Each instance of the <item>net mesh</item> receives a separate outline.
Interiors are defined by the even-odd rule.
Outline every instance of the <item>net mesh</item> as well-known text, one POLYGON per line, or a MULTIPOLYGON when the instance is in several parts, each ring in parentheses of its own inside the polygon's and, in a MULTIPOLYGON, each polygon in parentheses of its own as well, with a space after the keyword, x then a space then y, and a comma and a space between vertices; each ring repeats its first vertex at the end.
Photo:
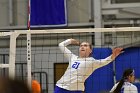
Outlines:
MULTIPOLYGON (((42 93, 53 93, 55 84, 61 77, 64 73, 68 65, 68 62, 64 56, 64 55, 60 50, 58 46, 59 43, 67 39, 72 38, 77 40, 81 42, 86 41, 92 44, 93 48, 113 48, 117 47, 128 48, 135 47, 135 48, 139 47, 140 35, 139 28, 131 27, 133 28, 99 28, 95 29, 91 28, 92 29, 66 29, 46 30, 32 30, 30 31, 31 35, 31 63, 32 79, 34 79, 38 81, 41 85, 41 89, 42 93), (101 43, 96 43, 95 41, 99 42, 101 43), (99 35, 97 36, 95 38, 95 35, 99 35)), ((7 64, 9 63, 10 49, 10 43, 9 43, 11 39, 9 36, 11 36, 11 33, 16 35, 19 34, 16 39, 16 45, 15 66, 15 76, 18 77, 23 80, 27 80, 27 71, 28 73, 27 64, 27 33, 25 30, 23 31, 7 32, 1 33, 0 43, 1 41, 0 50, 0 64, 7 64)), ((71 45, 67 46, 74 54, 79 55, 79 46, 71 45)), ((1 65, 0 71, 0 75, 4 76, 9 74, 8 68, 3 68, 5 67, 1 65)), ((128 59, 130 64, 134 64, 133 63, 133 57, 132 57, 128 59)), ((139 66, 139 65, 132 66, 130 65, 130 67, 134 67, 133 68, 138 70, 139 66)), ((136 51, 136 60, 138 60, 139 56, 140 56, 138 51, 138 54, 136 51)), ((113 85, 108 85, 107 81, 104 85, 107 86, 111 87, 113 85)), ((126 68, 126 66, 124 65, 119 67, 122 69, 126 68)), ((108 87, 106 90, 104 89, 99 90, 100 92, 108 90, 109 91, 108 87)), ((91 90, 91 91, 86 89, 87 93, 91 93, 92 89, 91 90)), ((118 72, 115 70, 119 69, 111 68, 113 69, 110 70, 118 72)), ((136 79, 140 77, 138 73, 136 77, 136 79)), ((99 86, 102 87, 102 85, 100 82, 99 86)), ((105 73, 105 75, 109 75, 111 74, 105 73)), ((100 74, 100 76, 104 77, 103 75, 100 74)), ((120 75, 118 78, 121 77, 120 75)))

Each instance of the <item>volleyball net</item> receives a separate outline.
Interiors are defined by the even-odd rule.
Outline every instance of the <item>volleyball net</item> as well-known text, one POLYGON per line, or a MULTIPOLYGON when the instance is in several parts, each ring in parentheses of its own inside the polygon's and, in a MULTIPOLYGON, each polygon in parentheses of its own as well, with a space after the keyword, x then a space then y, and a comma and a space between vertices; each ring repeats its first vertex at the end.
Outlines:
MULTIPOLYGON (((140 41, 140 27, 124 27, 120 28, 93 28, 71 29, 59 29, 37 30, 16 30, 12 32, 1 32, 0 35, 0 43, 1 41, 0 50, 0 61, 1 59, 0 68, 0 75, 5 76, 5 75, 9 75, 12 77, 18 77, 24 80, 26 80, 31 81, 33 78, 37 80, 41 83, 42 92, 47 93, 51 93, 53 92, 55 83, 58 81, 63 74, 66 68, 67 68, 68 62, 65 58, 63 52, 62 54, 57 45, 61 42, 67 39, 71 38, 81 41, 79 42, 85 41, 90 42, 93 46, 93 48, 111 48, 120 47, 124 48, 139 47, 140 41), (31 74, 32 71, 32 76, 31 74)), ((74 53, 74 54, 79 55, 79 49, 78 51, 79 46, 71 45, 67 47, 74 53)), ((115 63, 111 69, 111 70, 116 73, 116 68, 115 63)), ((136 53, 135 57, 140 58, 138 53, 136 53)), ((137 69, 139 68, 138 64, 137 66, 133 67, 137 69)), ((125 66, 120 66, 121 69, 125 68, 125 66)), ((133 61, 133 57, 128 60, 133 61)), ((107 82, 105 85, 108 86, 107 82)), ((138 76, 139 79, 139 73, 137 76, 138 76)), ((116 76, 114 79, 116 80, 116 76)))

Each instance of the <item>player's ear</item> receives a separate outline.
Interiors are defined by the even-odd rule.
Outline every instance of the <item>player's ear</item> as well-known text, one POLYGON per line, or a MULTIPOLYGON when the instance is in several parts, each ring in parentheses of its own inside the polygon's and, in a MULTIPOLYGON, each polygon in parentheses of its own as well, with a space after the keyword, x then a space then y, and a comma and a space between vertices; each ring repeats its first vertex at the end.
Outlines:
POLYGON ((92 49, 90 49, 90 55, 92 53, 92 49))
POLYGON ((92 53, 92 49, 90 49, 90 53, 92 53))

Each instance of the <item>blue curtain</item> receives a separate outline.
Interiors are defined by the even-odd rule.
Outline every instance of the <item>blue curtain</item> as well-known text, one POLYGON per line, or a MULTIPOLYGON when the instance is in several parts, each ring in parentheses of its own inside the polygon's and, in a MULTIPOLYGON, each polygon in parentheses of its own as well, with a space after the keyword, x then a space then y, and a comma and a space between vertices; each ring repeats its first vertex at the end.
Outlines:
MULTIPOLYGON (((113 69, 113 64, 111 63, 103 67, 98 69, 94 72, 91 75, 86 81, 85 86, 85 93, 104 93, 105 91, 109 91, 112 87, 114 85, 113 78, 114 74, 113 69)), ((133 48, 128 48, 124 50, 125 52, 119 55, 115 60, 115 70, 116 80, 118 81, 120 80, 125 69, 132 68, 135 70, 135 74, 136 78, 140 78, 140 61, 139 63, 140 57, 140 49, 139 47, 135 47, 133 48)), ((96 59, 101 59, 106 57, 110 55, 111 53, 111 49, 107 48, 94 48, 93 51, 93 57, 96 59)), ((137 86, 138 90, 138 93, 140 93, 140 83, 133 83, 137 86)))
MULTIPOLYGON (((115 64, 116 68, 115 66, 116 70, 116 80, 119 81, 122 77, 124 70, 129 69, 127 68, 131 68, 135 70, 135 75, 136 79, 139 79, 140 77, 140 61, 139 63, 140 57, 140 48, 138 47, 133 47, 125 49, 123 54, 119 55, 115 61, 115 64)), ((140 93, 140 84, 138 81, 137 83, 133 83, 137 86, 138 92, 139 93, 140 93)))
MULTIPOLYGON (((86 81, 85 84, 85 93, 104 93, 105 91, 109 91, 112 87, 114 85, 113 76, 114 75, 113 68, 113 63, 111 63, 103 67, 96 70, 95 69, 95 73, 94 71, 86 81)), ((94 48, 93 51, 93 57, 96 59, 103 59, 109 56, 112 52, 113 51, 109 48, 94 48)))
POLYGON ((53 27, 58 26, 65 26, 67 23, 66 13, 65 11, 66 9, 66 5, 64 4, 66 4, 65 0, 31 0, 31 17, 30 15, 31 20, 30 21, 31 27, 36 26, 38 27, 43 26, 50 27, 55 26, 53 27))
POLYGON ((123 54, 119 55, 115 61, 115 64, 116 68, 115 66, 116 70, 116 79, 118 82, 121 78, 123 74, 124 70, 129 69, 127 68, 131 68, 135 70, 135 74, 136 78, 140 78, 140 72, 139 74, 140 70, 140 61, 139 63, 140 57, 140 48, 138 47, 133 48, 132 46, 132 48, 128 48, 124 50, 125 52, 123 54))

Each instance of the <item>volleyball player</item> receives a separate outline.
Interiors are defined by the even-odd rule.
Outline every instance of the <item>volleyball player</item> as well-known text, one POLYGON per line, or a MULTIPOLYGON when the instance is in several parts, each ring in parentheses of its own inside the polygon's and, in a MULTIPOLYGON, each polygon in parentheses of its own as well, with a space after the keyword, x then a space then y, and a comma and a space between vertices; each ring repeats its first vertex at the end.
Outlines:
POLYGON ((132 69, 128 69, 124 71, 122 79, 117 83, 114 85, 110 92, 113 93, 138 93, 137 88, 136 86, 132 84, 134 82, 135 78, 134 70, 132 69))
POLYGON ((97 69, 106 65, 113 61, 121 52, 122 50, 122 48, 119 48, 113 49, 112 53, 113 54, 108 57, 104 59, 98 60, 97 60, 92 57, 91 58, 92 49, 92 45, 87 42, 83 42, 80 44, 77 40, 73 39, 67 39, 59 44, 59 49, 60 47, 61 52, 63 52, 65 56, 68 60, 69 61, 69 65, 67 69, 64 74, 59 81, 58 80, 55 88, 54 93, 82 93, 82 90, 83 92, 85 88, 84 85, 85 81, 92 73, 94 71, 97 69), (70 51, 66 46, 71 44, 80 45, 79 52, 79 56, 77 56, 70 51))

